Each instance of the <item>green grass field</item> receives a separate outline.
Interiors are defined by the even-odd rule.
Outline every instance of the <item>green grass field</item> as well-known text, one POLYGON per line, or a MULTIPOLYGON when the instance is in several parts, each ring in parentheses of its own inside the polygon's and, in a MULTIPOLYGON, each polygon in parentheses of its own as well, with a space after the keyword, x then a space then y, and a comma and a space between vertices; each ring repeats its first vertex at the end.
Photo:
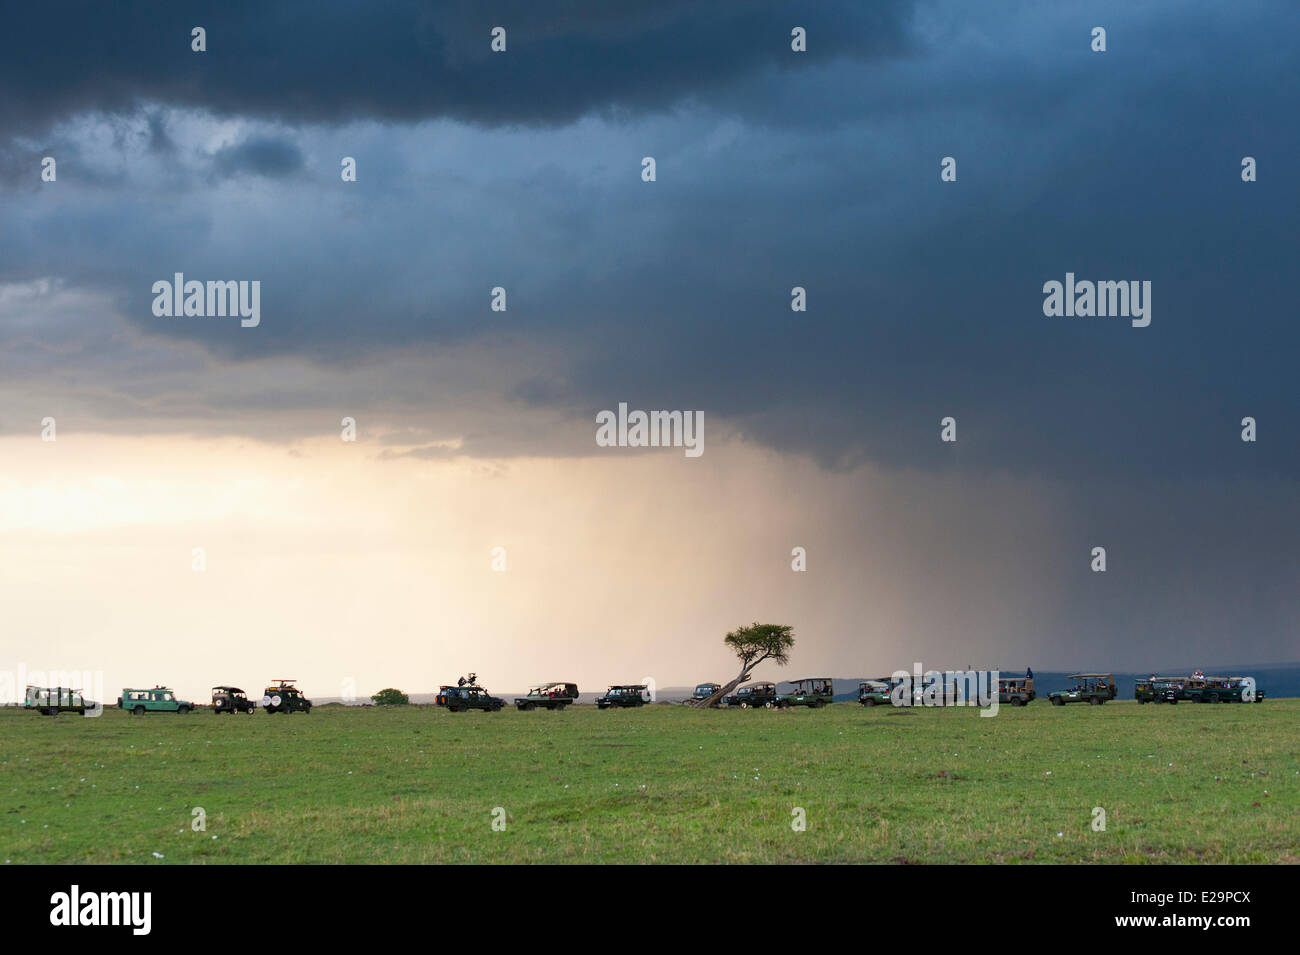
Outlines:
POLYGON ((669 705, 603 713, 587 705, 560 712, 449 713, 431 708, 318 708, 309 715, 217 717, 211 714, 47 718, 13 709, 0 710, 0 853, 7 864, 40 863, 817 862, 1125 862, 1296 863, 1300 852, 1300 699, 1249 705, 1140 706, 1130 702, 1054 708, 1043 701, 981 719, 974 709, 893 710, 839 703, 820 711, 701 711, 669 705), (191 830, 193 807, 206 811, 206 833, 191 830), (1091 829, 1094 806, 1106 810, 1106 832, 1091 829), (806 812, 806 832, 791 829, 795 806, 806 812), (492 829, 494 807, 505 809, 506 830, 492 829))

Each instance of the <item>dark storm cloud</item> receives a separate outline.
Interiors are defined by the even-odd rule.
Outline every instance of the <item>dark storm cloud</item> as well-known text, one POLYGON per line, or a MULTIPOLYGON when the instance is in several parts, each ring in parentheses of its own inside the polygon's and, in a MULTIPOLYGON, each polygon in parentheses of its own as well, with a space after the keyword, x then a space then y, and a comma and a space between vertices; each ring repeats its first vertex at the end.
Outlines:
POLYGON ((241 174, 250 174, 273 178, 280 178, 302 170, 305 159, 295 143, 279 138, 260 136, 222 148, 215 153, 212 159, 213 173, 220 178, 227 178, 241 174))
POLYGON ((0 36, 0 126, 9 135, 39 131, 51 122, 84 111, 124 112, 148 101, 248 117, 328 123, 365 119, 408 121, 440 117, 485 124, 566 122, 594 109, 659 109, 765 70, 803 68, 837 57, 868 58, 903 52, 912 0, 822 0, 805 3, 764 0, 701 3, 694 0, 581 0, 559 4, 523 0, 432 2, 317 2, 313 0, 253 0, 194 5, 167 3, 50 2, 12 5, 0 36), (790 30, 803 25, 813 38, 808 53, 795 58, 790 51, 790 30), (508 53, 490 51, 491 29, 507 29, 508 53), (207 52, 192 52, 190 34, 195 25, 207 30, 207 52))
MULTIPOLYGON (((767 65, 785 49, 790 22, 815 22, 763 4, 693 14, 694 5, 570 6, 557 21, 526 4, 509 12, 512 71, 486 80, 488 17, 481 25, 467 5, 415 17, 414 8, 390 8, 369 18, 303 14, 297 31, 289 7, 232 7, 272 47, 240 46, 241 68, 195 74, 191 59, 166 69, 112 52, 64 75, 54 70, 48 110, 113 105, 74 91, 133 90, 121 102, 174 101, 281 118, 383 118, 429 114, 493 121, 562 119, 598 103, 690 104, 674 115, 581 127, 465 132, 462 151, 421 163, 444 129, 385 129, 368 147, 330 129, 278 143, 257 135, 220 153, 231 168, 295 169, 273 192, 242 188, 178 205, 154 184, 52 211, 27 206, 33 223, 0 236, 0 279, 55 274, 114 294, 123 315, 149 333, 199 342, 225 360, 301 355, 334 367, 398 350, 441 350, 470 340, 514 354, 545 350, 558 359, 520 378, 482 358, 483 378, 523 411, 552 409, 589 422, 596 411, 628 400, 634 408, 699 408, 742 429, 750 438, 830 465, 997 469, 1091 481, 1132 475, 1300 474, 1293 358, 1299 348, 1292 282, 1297 246, 1291 211, 1300 204, 1289 158, 1300 153, 1289 82, 1299 64, 1300 13, 1288 3, 1103 8, 1112 50, 1099 55, 1087 48, 1091 20, 1065 8, 946 4, 947 30, 903 41, 903 7, 854 5, 886 12, 885 29, 824 4, 813 48, 880 52, 910 47, 906 59, 827 60, 820 69, 777 75, 767 65), (256 277, 262 281, 264 323, 248 334, 218 321, 156 320, 149 311, 151 282, 182 268, 193 278, 256 277), (1045 318, 1041 285, 1070 271, 1082 278, 1153 282, 1153 319, 1148 329, 1102 318, 1045 318), (403 79, 412 35, 438 55, 419 58, 486 85, 412 88, 403 79), (394 58, 393 69, 371 74, 330 45, 338 31, 354 57, 394 58), (339 186, 336 157, 360 153, 360 182, 339 186), (488 289, 509 286, 511 309, 498 317, 487 312, 488 289), (651 150, 659 159, 659 182, 639 181, 639 157, 651 150), (958 158, 958 183, 940 183, 939 157, 958 158), (789 311, 790 287, 808 288, 809 312, 789 311), (1256 417, 1262 440, 1239 441, 1241 417, 1256 417), (939 442, 940 418, 957 418, 959 442, 939 442), (1240 160, 1260 159, 1260 181, 1243 183, 1240 160), (329 157, 328 184, 311 176, 316 154, 329 157), (713 59, 679 35, 712 37, 713 59), (418 25, 392 32, 394 9, 418 25), (447 37, 478 37, 454 50, 447 37)), ((137 23, 144 37, 189 35, 185 23, 137 23)), ((509 428, 465 447, 509 454, 509 428)))

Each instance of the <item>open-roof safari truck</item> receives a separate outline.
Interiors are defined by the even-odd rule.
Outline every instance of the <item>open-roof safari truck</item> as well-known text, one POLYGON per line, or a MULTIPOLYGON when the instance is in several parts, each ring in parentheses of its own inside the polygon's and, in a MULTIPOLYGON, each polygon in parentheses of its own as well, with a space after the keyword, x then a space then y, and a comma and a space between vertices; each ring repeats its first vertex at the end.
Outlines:
POLYGON ((812 708, 820 708, 833 701, 833 680, 827 676, 818 678, 804 678, 793 681, 793 691, 778 696, 777 705, 782 707, 805 706, 812 708))
POLYGON ((62 712, 74 712, 84 715, 87 708, 94 708, 94 703, 86 703, 81 690, 65 687, 40 687, 30 685, 26 687, 24 709, 38 711, 41 715, 56 716, 62 712))
POLYGON ((577 699, 579 694, 577 684, 562 682, 552 682, 539 685, 530 689, 525 697, 515 699, 515 704, 518 710, 529 711, 539 708, 554 710, 562 710, 577 699))
POLYGON ((860 682, 858 689, 858 700, 863 706, 892 705, 892 699, 891 695, 892 681, 888 678, 879 678, 860 682))
POLYGON ((1180 699, 1190 702, 1205 703, 1244 702, 1258 702, 1263 699, 1263 694, 1255 688, 1253 678, 1242 677, 1204 676, 1199 674, 1187 679, 1183 682, 1180 699))
POLYGON ((1067 676, 1067 680, 1075 681, 1071 687, 1065 690, 1054 691, 1048 695, 1052 705, 1058 706, 1073 702, 1086 702, 1092 705, 1100 705, 1115 698, 1117 689, 1113 674, 1093 673, 1079 673, 1067 676))
POLYGON ((1035 699, 1034 678, 1029 676, 998 678, 998 696, 999 704, 1005 704, 1015 706, 1023 706, 1035 699))

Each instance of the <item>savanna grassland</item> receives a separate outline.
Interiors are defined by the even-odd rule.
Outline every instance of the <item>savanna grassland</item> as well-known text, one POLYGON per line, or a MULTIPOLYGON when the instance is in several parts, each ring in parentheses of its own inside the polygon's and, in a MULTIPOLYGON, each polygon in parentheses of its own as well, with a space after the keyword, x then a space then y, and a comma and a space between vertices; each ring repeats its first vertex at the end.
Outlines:
POLYGON ((974 709, 906 710, 841 703, 816 711, 701 711, 667 704, 607 713, 586 705, 559 712, 450 713, 426 707, 367 708, 318 707, 308 715, 215 716, 211 713, 42 717, 16 709, 0 709, 0 855, 5 863, 148 863, 706 862, 815 863, 1141 862, 1296 863, 1300 857, 1300 699, 1257 704, 1142 706, 1129 702, 1055 708, 1041 701, 982 719, 974 709), (1106 831, 1093 831, 1094 806, 1105 810, 1106 831), (207 831, 193 831, 194 807, 203 808, 207 831), (806 831, 793 830, 797 806, 806 814, 806 831))

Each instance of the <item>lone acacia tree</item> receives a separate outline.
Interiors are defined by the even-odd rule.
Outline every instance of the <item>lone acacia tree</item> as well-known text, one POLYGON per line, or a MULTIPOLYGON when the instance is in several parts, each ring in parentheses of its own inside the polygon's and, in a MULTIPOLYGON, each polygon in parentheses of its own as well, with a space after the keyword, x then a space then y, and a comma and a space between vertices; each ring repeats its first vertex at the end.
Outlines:
POLYGON ((794 643, 793 627, 786 625, 762 624, 756 622, 751 625, 740 627, 725 636, 724 643, 737 655, 742 665, 739 675, 698 705, 708 707, 717 706, 720 701, 740 684, 750 678, 750 671, 759 664, 770 659, 781 665, 788 663, 790 651, 794 643))

